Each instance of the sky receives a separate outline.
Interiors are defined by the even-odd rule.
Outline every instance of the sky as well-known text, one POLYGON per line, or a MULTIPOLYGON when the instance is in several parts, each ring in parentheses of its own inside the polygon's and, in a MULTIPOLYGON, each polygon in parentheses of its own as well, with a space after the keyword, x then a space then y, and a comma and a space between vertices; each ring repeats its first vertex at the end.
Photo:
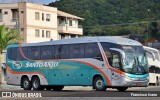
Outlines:
MULTIPOLYGON (((44 4, 48 4, 57 0, 30 0, 29 1, 33 1, 35 3, 44 4)), ((0 3, 4 3, 2 2, 8 3, 12 3, 14 1, 20 1, 18 0, 0 0, 0 3)), ((21 0, 24 1, 28 1, 28 0, 21 0)))

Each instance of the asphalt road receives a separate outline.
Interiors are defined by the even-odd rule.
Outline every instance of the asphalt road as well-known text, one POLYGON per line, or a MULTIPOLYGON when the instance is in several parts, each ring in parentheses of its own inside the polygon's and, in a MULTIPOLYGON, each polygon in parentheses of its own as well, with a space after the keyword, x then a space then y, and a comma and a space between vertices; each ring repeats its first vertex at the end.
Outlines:
MULTIPOLYGON (((25 94, 32 93, 40 93, 40 98, 41 96, 44 97, 111 97, 109 98, 114 97, 118 97, 122 98, 123 97, 132 97, 133 100, 133 97, 143 97, 148 98, 148 97, 150 98, 151 97, 155 99, 156 98, 160 99, 159 96, 160 98, 160 86, 156 86, 142 87, 138 87, 130 88, 125 92, 120 92, 115 89, 108 89, 105 91, 96 91, 91 88, 93 87, 66 87, 61 91, 46 90, 42 91, 32 91, 34 90, 28 91, 24 90, 19 87, 8 86, 6 85, 4 86, 0 86, 0 97, 2 97, 2 92, 9 92, 17 94, 20 93, 27 93, 25 94), (147 97, 146 95, 147 93, 147 97)), ((11 95, 14 96, 18 96, 16 95, 11 95)))

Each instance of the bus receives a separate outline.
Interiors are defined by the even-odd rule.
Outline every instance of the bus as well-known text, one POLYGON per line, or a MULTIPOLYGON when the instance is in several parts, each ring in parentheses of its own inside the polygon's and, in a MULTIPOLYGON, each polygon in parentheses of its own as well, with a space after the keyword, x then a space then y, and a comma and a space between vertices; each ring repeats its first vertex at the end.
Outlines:
POLYGON ((152 84, 159 86, 160 84, 160 51, 154 48, 144 46, 144 50, 145 49, 148 61, 149 69, 149 74, 150 80, 149 78, 149 83, 152 84))
POLYGON ((15 85, 20 86, 25 90, 45 90, 43 89, 49 90, 53 90, 58 91, 62 90, 66 86, 91 86, 98 91, 104 91, 108 88, 114 88, 120 91, 124 91, 131 87, 147 87, 149 80, 148 68, 148 64, 145 52, 142 44, 136 41, 130 39, 117 37, 107 36, 102 36, 104 37, 98 36, 100 37, 86 37, 67 39, 52 41, 36 43, 22 44, 9 45, 7 48, 7 52, 6 56, 7 62, 7 85, 15 85))

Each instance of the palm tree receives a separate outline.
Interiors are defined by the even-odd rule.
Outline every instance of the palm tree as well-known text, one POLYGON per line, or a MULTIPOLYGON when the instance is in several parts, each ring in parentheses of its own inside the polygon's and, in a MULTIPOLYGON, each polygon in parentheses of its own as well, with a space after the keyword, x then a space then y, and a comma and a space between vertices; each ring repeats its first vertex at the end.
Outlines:
MULTIPOLYGON (((4 51, 8 45, 13 44, 19 43, 23 40, 22 39, 19 33, 16 29, 9 29, 4 25, 0 25, 0 67, 1 65, 2 53, 3 49, 4 51)), ((0 84, 1 82, 1 73, 0 75, 0 84)), ((0 74, 1 72, 1 66, 0 68, 0 74)))
POLYGON ((1 55, 3 50, 5 50, 8 45, 13 44, 21 43, 22 41, 22 39, 19 33, 16 29, 9 29, 4 25, 0 25, 0 62, 1 60, 1 55))

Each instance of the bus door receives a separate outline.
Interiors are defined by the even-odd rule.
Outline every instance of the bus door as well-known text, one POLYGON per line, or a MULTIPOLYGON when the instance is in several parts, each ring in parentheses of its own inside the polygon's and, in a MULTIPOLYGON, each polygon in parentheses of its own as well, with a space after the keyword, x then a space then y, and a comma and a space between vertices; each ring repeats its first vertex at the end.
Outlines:
MULTIPOLYGON (((122 59, 121 54, 118 50, 111 50, 111 59, 110 63, 111 67, 112 67, 118 70, 122 70, 122 62, 121 57, 122 59)), ((113 71, 115 70, 110 70, 111 72, 111 81, 113 86, 117 86, 121 84, 120 76, 121 75, 115 72, 113 71)))

